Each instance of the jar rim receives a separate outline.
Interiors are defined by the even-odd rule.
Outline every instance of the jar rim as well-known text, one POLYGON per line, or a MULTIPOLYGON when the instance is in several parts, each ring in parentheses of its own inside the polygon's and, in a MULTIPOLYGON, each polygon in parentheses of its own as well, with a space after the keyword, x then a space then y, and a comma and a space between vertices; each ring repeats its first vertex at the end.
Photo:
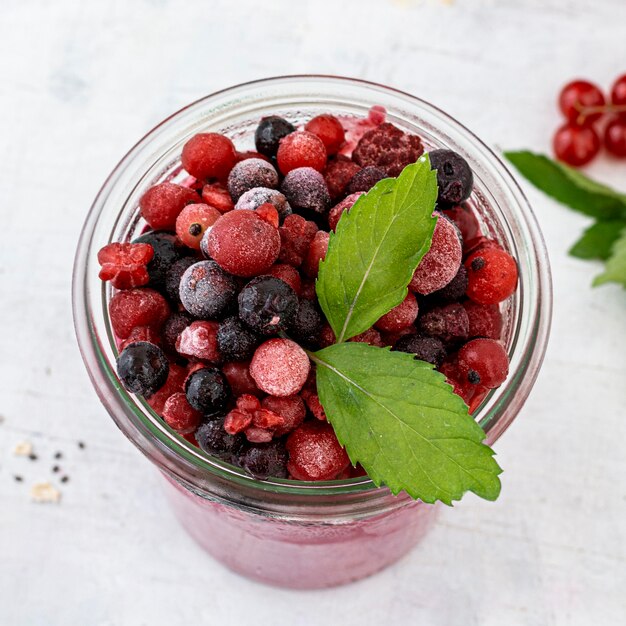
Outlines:
MULTIPOLYGON (((82 230, 75 258, 72 293, 75 330, 83 360, 98 395, 120 429, 159 467, 193 490, 230 501, 249 502, 274 495, 283 499, 283 505, 293 502, 304 504, 313 496, 335 505, 337 496, 369 503, 389 498, 391 492, 385 487, 378 487, 367 477, 325 482, 307 482, 275 479, 257 480, 239 469, 205 453, 168 428, 142 398, 131 396, 118 382, 113 359, 117 352, 108 319, 107 300, 111 288, 94 281, 96 249, 105 235, 110 242, 112 233, 102 233, 101 217, 115 199, 114 192, 125 184, 125 191, 136 189, 145 173, 136 174, 146 163, 140 159, 154 159, 167 140, 181 130, 178 126, 195 129, 243 102, 254 103, 259 91, 278 89, 283 95, 296 92, 296 86, 328 88, 327 96, 341 102, 344 90, 352 90, 370 106, 377 104, 376 95, 386 100, 388 111, 390 98, 399 109, 406 107, 415 115, 437 121, 436 130, 444 129, 453 139, 462 140, 506 192, 508 207, 517 220, 516 226, 522 238, 518 250, 525 254, 520 273, 525 292, 519 303, 517 326, 509 350, 512 367, 507 381, 484 401, 475 416, 487 434, 487 442, 491 444, 506 430, 525 401, 537 375, 545 353, 551 320, 551 280, 547 253, 537 221, 527 200, 509 169, 498 156, 475 135, 446 113, 425 101, 402 91, 364 80, 325 75, 289 75, 251 81, 221 90, 195 101, 169 116, 140 139, 120 161, 105 181, 91 207, 82 230), (128 171, 140 160, 132 177, 128 171)), ((406 493, 393 497, 398 505, 404 500, 406 493)), ((122 214, 121 209, 115 221, 116 226, 122 214)))

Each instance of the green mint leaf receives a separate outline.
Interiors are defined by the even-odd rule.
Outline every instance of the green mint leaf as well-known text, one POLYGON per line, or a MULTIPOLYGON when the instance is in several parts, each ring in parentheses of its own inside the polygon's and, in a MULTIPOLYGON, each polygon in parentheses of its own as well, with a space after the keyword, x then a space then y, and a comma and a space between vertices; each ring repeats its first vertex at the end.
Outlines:
POLYGON ((584 231, 583 235, 572 247, 569 251, 570 255, 584 260, 596 259, 607 260, 611 255, 611 249, 614 243, 620 236, 622 229, 626 227, 626 220, 614 220, 610 221, 600 221, 595 223, 584 231))
POLYGON ((626 227, 621 232, 620 236, 612 246, 611 255, 606 261, 605 266, 605 271, 594 279, 593 286, 601 285, 610 282, 614 282, 620 284, 626 289, 626 227))
POLYGON ((383 315, 402 302, 407 293, 407 286, 422 257, 429 249, 436 221, 432 215, 437 197, 436 172, 432 171, 428 157, 424 155, 415 163, 407 166, 397 179, 384 179, 365 195, 360 197, 351 209, 343 213, 335 232, 331 234, 326 258, 320 265, 316 288, 320 306, 340 343, 367 330, 383 315))
POLYGON ((414 498, 430 503, 439 500, 449 505, 469 490, 488 500, 496 500, 501 486, 498 476, 502 471, 493 457, 494 451, 482 443, 485 433, 469 414, 465 404, 432 366, 407 354, 353 342, 333 345, 310 355, 316 364, 318 394, 327 416, 353 464, 360 463, 377 486, 384 484, 395 494, 403 490, 414 498))
POLYGON ((626 195, 620 193, 587 177, 578 171, 566 165, 539 154, 535 154, 529 151, 504 152, 506 157, 531 183, 551 197, 575 210, 600 220, 626 219, 626 195))

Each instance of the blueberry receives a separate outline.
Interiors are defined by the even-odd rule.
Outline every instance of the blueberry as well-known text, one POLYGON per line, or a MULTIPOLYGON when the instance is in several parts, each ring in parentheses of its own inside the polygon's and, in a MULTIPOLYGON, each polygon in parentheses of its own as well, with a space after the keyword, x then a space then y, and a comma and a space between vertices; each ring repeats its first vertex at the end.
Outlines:
POLYGON ((288 326, 288 333, 290 337, 307 347, 313 347, 318 343, 323 324, 321 314, 313 301, 305 299, 300 299, 298 309, 295 315, 288 326))
POLYGON ((277 190, 264 187, 255 187, 246 192, 240 197, 235 206, 235 209, 239 209, 254 210, 265 203, 271 203, 276 209, 282 222, 284 218, 291 214, 292 210, 284 194, 277 190))
POLYGON ((251 158, 238 162, 232 169, 229 175, 227 184, 229 192, 234 202, 237 202, 244 193, 254 188, 264 187, 265 188, 277 188, 279 179, 276 169, 269 163, 263 159, 257 158, 251 158))
POLYGON ((281 186, 281 190, 287 199, 292 209, 308 212, 315 214, 325 214, 330 207, 331 200, 326 182, 322 174, 310 167, 301 167, 290 171, 285 177, 281 186))
POLYGON ((288 454, 284 444, 281 440, 275 440, 269 443, 252 445, 239 458, 238 463, 244 469, 257 478, 261 479, 265 479, 269 477, 284 478, 288 476, 287 468, 288 454))
POLYGON ((442 341, 433 337, 424 337, 417 334, 410 334, 400 337, 393 347, 393 351, 399 351, 414 354, 416 359, 428 362, 438 367, 443 363, 447 353, 442 341))
POLYGON ((367 192, 377 184, 381 180, 387 177, 385 170, 375 166, 367 166, 360 170, 351 178, 347 188, 347 194, 352 194, 358 192, 367 192))
POLYGON ((421 334, 437 338, 446 343, 453 343, 467 339, 469 332, 469 319, 466 311, 463 306, 457 303, 454 303, 443 306, 434 308, 419 316, 416 325, 421 334))
POLYGON ((179 242, 174 234, 166 231, 152 231, 144 234, 133 240, 133 243, 146 243, 152 246, 154 253, 152 260, 148 263, 147 268, 150 280, 147 286, 161 291, 165 288, 166 276, 168 270, 178 260, 194 252, 179 242))
POLYGON ((432 169, 437 169, 437 179, 439 192, 438 199, 441 204, 447 205, 460 203, 469 198, 473 185, 473 175, 470 167, 466 160, 459 154, 450 150, 441 149, 432 151, 429 154, 432 169))
POLYGON ((278 116, 269 116, 262 119, 255 132, 255 145, 258 152, 266 156, 271 157, 275 157, 279 146, 280 139, 295 131, 295 127, 285 119, 278 116))
POLYGON ((271 335, 287 329, 289 324, 296 314, 298 306, 298 298, 294 290, 283 281, 272 276, 260 276, 250 281, 241 291, 238 298, 239 308, 239 316, 251 329, 264 335, 271 335))
POLYGON ((165 276, 164 286, 166 295, 172 302, 177 304, 180 303, 180 281, 185 271, 192 265, 198 262, 196 258, 192 257, 184 257, 174 262, 168 269, 165 276))
POLYGON ((464 265, 460 265, 459 269, 456 275, 446 286, 436 291, 429 294, 428 298, 443 303, 454 302, 460 300, 465 294, 468 284, 468 274, 464 265))
POLYGON ((118 375, 125 388, 133 393, 149 397, 165 384, 169 371, 169 363, 163 351, 157 346, 148 342, 141 341, 129 344, 117 358, 117 367, 118 375))
POLYGON ((225 377, 220 370, 214 367, 204 367, 192 373, 188 378, 185 384, 185 389, 187 400, 192 407, 206 415, 213 415, 225 409, 231 396, 231 389, 225 377))
POLYGON ((225 361, 229 362, 234 361, 243 361, 251 358, 256 348, 261 342, 260 337, 252 331, 237 317, 233 316, 226 319, 220 324, 217 333, 217 339, 219 351, 225 361))
POLYGON ((184 273, 180 282, 180 299, 185 309, 197 318, 210 319, 223 317, 235 305, 238 285, 236 279, 225 271, 214 261, 201 261, 189 267, 184 273))
POLYGON ((219 457, 227 461, 231 461, 240 454, 245 445, 245 440, 241 434, 235 435, 230 435, 223 428, 223 418, 216 420, 209 420, 202 424, 195 432, 195 436, 201 449, 208 453, 219 457))
POLYGON ((180 312, 174 313, 166 320, 161 332, 163 349, 172 356, 181 357, 176 350, 176 341, 180 333, 191 324, 195 320, 192 316, 185 312, 180 312))

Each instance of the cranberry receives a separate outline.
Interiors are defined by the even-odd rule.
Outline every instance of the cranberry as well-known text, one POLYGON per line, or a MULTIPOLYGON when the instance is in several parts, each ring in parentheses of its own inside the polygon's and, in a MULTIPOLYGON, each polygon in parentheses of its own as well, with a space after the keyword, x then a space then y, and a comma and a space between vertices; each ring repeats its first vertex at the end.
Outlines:
POLYGON ((578 125, 595 122, 602 116, 602 112, 593 112, 585 113, 585 109, 589 107, 602 107, 605 103, 605 99, 601 90, 595 85, 587 81, 581 80, 575 80, 564 86, 559 95, 559 108, 568 121, 578 125))
POLYGON ((200 251, 200 242, 205 232, 221 215, 220 211, 216 208, 206 204, 198 203, 188 205, 181 211, 176 220, 176 233, 181 242, 190 248, 200 251))
POLYGON ((126 289, 146 285, 149 281, 147 265, 154 256, 154 249, 149 244, 139 243, 112 243, 105 246, 98 252, 97 259, 102 267, 99 273, 99 278, 104 281, 111 281, 112 286, 118 289, 126 289))
POLYGON ((464 264, 468 271, 468 282, 467 295, 473 300, 481 304, 496 304, 511 296, 517 287, 518 271, 516 261, 506 252, 498 248, 484 248, 470 255, 464 264))
POLYGON ((375 325, 377 329, 386 332, 397 332, 413 324, 417 318, 418 310, 418 304, 414 295, 410 291, 402 302, 380 318, 375 325))
POLYGON ((604 134, 604 143, 608 151, 614 156, 622 158, 626 157, 626 120, 624 117, 616 116, 606 126, 604 134))
POLYGON ((319 230, 315 235, 307 253, 306 259, 303 264, 302 269, 307 276, 314 279, 318 274, 320 261, 325 258, 328 248, 330 236, 328 232, 319 230))
POLYGON ((158 332, 169 316, 170 312, 169 305, 162 295, 151 289, 142 288, 120 291, 114 294, 109 303, 109 312, 112 326, 115 333, 120 339, 127 339, 136 326, 145 326, 158 332))
POLYGON ((219 183, 205 184, 202 189, 202 198, 203 202, 218 209, 221 213, 225 213, 234 209, 234 204, 227 189, 219 183))
POLYGON ((557 159, 572 166, 577 167, 585 165, 595 158, 599 151, 601 146, 600 138, 594 128, 590 126, 580 126, 567 123, 557 130, 553 140, 553 148, 557 159))
POLYGON ((224 136, 216 133, 202 133, 196 135, 186 142, 182 151, 182 165, 187 172, 199 179, 212 179, 225 180, 231 170, 237 161, 235 148, 231 140, 224 136))
POLYGON ((243 394, 247 394, 260 395, 261 393, 250 373, 249 368, 249 363, 240 361, 227 363, 222 366, 222 371, 226 378, 235 396, 243 394))
POLYGON ((202 418, 202 414, 191 406, 187 400, 185 393, 181 391, 173 394, 167 399, 163 408, 162 416, 166 423, 174 430, 181 434, 188 434, 194 432, 200 424, 202 418))
POLYGON ((310 369, 310 363, 307 355, 301 347, 291 340, 275 338, 264 342, 255 352, 250 365, 250 373, 259 388, 268 394, 280 397, 289 396, 299 392, 306 380, 310 369))
POLYGON ((503 347, 498 341, 491 339, 474 339, 465 344, 458 352, 458 368, 463 377, 460 382, 464 383, 466 381, 473 385, 478 385, 489 388, 496 388, 504 382, 508 373, 508 357, 503 347))
POLYGON ((335 116, 328 114, 322 114, 311 119, 305 126, 305 130, 319 137, 323 143, 326 149, 327 155, 333 155, 337 153, 343 144, 345 139, 345 135, 344 130, 340 122, 335 116))
POLYGON ((144 193, 139 202, 141 215, 154 230, 174 230, 177 217, 186 205, 198 202, 198 195, 192 190, 177 184, 166 182, 153 186, 144 193))
POLYGON ((295 169, 303 167, 310 167, 321 173, 324 169, 326 164, 327 156, 326 149, 321 139, 312 133, 305 131, 299 131, 286 135, 280 142, 277 154, 277 162, 280 170, 284 175, 295 169))

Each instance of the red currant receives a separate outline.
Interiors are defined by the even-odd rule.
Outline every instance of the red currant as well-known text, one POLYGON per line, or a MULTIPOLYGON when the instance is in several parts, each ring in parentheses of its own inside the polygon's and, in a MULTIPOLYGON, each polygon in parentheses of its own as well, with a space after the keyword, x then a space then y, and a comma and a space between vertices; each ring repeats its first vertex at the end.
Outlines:
POLYGON ((277 162, 280 170, 284 175, 295 169, 303 167, 310 167, 321 173, 324 169, 326 164, 327 156, 326 149, 321 139, 312 133, 305 131, 301 131, 292 133, 281 139, 277 154, 277 162))
POLYGON ((472 385, 485 387, 493 389, 502 384, 507 377, 509 364, 508 357, 502 345, 495 339, 473 339, 466 344, 458 351, 458 369, 462 376, 461 384, 467 382, 472 385))
POLYGON ((328 155, 333 155, 337 153, 345 141, 345 132, 340 122, 335 116, 328 114, 324 114, 315 117, 306 124, 305 130, 318 136, 322 141, 326 149, 328 155))
POLYGON ((176 233, 179 239, 187 246, 196 250, 200 250, 200 243, 205 232, 208 227, 212 226, 221 215, 220 211, 216 208, 205 204, 198 203, 188 205, 183 209, 177 218, 176 223, 176 233))
POLYGON ((611 92, 611 103, 614 105, 626 105, 626 74, 623 74, 616 80, 612 87, 611 92))
POLYGON ((182 165, 187 172, 199 179, 212 179, 225 180, 237 160, 235 148, 231 140, 224 136, 216 133, 202 133, 194 136, 184 145, 182 152, 182 165))
POLYGON ((561 111, 568 121, 575 124, 584 124, 591 123, 598 120, 604 114, 600 111, 592 112, 586 114, 585 109, 591 107, 602 107, 605 103, 605 99, 601 90, 595 85, 587 81, 581 80, 575 80, 564 86, 559 95, 559 106, 561 111))
POLYGON ((622 158, 626 157, 626 118, 617 116, 612 119, 605 128, 604 137, 604 144, 608 151, 614 156, 622 158))
POLYGON ((474 301, 485 305, 498 303, 509 297, 516 290, 518 275, 517 262, 506 252, 498 248, 485 248, 472 254, 465 262, 465 266, 468 272, 468 285, 466 293, 474 301))
POLYGON ((575 167, 586 165, 598 154, 601 144, 599 136, 592 126, 578 126, 567 123, 558 129, 553 139, 553 146, 554 152, 558 160, 575 167))

